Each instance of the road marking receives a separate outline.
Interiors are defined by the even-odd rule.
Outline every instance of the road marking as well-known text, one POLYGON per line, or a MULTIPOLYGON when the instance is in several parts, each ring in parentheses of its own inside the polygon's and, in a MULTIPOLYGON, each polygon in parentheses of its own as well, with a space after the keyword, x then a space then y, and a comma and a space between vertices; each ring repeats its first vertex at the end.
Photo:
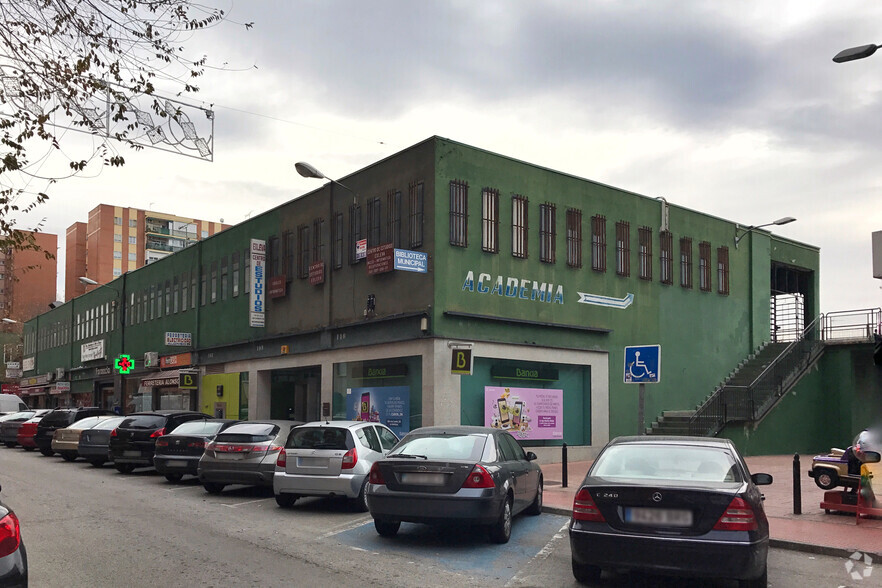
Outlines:
POLYGON ((521 578, 525 570, 529 570, 534 569, 534 562, 539 562, 544 560, 552 553, 555 548, 555 544, 566 537, 565 531, 570 523, 566 522, 545 546, 524 566, 505 584, 506 587, 518 585, 522 580, 521 578))
POLYGON ((233 504, 221 504, 224 506, 231 508, 237 508, 241 506, 262 502, 270 500, 270 498, 266 498, 262 499, 258 499, 239 503, 233 504))
POLYGON ((165 491, 168 492, 174 492, 184 490, 192 490, 194 489, 203 490, 205 489, 201 486, 179 486, 181 487, 166 488, 165 491))
POLYGON ((364 515, 363 517, 324 534, 319 538, 325 539, 360 527, 369 523, 373 518, 369 515, 364 515))

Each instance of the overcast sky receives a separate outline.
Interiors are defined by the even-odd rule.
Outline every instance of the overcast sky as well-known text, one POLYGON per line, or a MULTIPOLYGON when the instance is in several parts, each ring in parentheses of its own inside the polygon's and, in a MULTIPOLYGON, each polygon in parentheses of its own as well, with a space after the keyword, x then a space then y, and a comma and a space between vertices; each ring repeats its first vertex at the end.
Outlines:
POLYGON ((210 64, 226 67, 199 79, 199 99, 216 111, 213 164, 157 151, 120 149, 128 163, 123 169, 92 167, 85 177, 58 183, 38 215, 47 218, 43 230, 59 233, 61 246, 65 229, 99 203, 131 206, 235 224, 321 185, 296 175, 293 163, 305 159, 331 177, 340 177, 436 134, 450 139, 749 225, 794 215, 798 220, 773 232, 821 247, 821 312, 882 306, 882 281, 872 278, 871 233, 882 229, 882 55, 837 65, 831 59, 840 49, 882 41, 882 4, 863 1, 578 1, 238 1, 227 5, 231 22, 254 22, 250 30, 228 23, 189 40, 188 54, 208 54, 210 64))

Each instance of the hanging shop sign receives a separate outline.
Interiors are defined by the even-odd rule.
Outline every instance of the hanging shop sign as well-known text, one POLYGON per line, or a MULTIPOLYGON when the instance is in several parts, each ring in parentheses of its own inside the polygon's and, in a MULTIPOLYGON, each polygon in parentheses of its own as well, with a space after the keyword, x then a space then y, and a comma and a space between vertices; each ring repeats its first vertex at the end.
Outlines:
POLYGON ((544 389, 518 388, 487 386, 485 390, 485 426, 506 430, 521 440, 550 440, 563 438, 563 389, 544 389))
POLYGON ((472 375, 472 352, 471 348, 452 348, 451 372, 452 374, 465 375, 472 375))
POLYGON ((192 334, 184 332, 165 332, 165 346, 185 346, 187 347, 192 346, 192 334))
POLYGON ((88 342, 81 345, 81 362, 90 361, 105 358, 105 340, 100 340, 88 342))
POLYGON ((387 243, 368 249, 367 254, 367 271, 368 275, 374 275, 393 271, 394 267, 394 248, 392 243, 387 243))
POLYGON ((251 259, 251 288, 249 304, 249 326, 254 327, 265 327, 265 322, 264 308, 265 304, 265 274, 266 252, 266 245, 265 240, 251 239, 251 247, 250 251, 251 259))
POLYGON ((195 371, 186 371, 182 370, 179 372, 178 385, 179 389, 198 389, 197 379, 199 374, 195 371))
POLYGON ((428 263, 428 253, 402 249, 394 249, 394 269, 422 273, 427 273, 428 263))
POLYGON ((135 362, 129 355, 125 354, 121 354, 118 358, 114 360, 114 367, 121 375, 126 375, 132 371, 135 367, 135 362))

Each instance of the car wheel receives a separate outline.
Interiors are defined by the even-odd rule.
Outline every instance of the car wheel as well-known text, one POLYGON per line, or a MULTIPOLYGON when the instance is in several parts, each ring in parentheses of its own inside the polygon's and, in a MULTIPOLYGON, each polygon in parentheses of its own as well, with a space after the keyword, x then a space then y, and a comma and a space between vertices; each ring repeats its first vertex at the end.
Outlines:
POLYGON ((68 462, 72 462, 76 460, 78 456, 76 453, 65 453, 61 454, 63 459, 68 462))
POLYGON ((221 493, 226 485, 219 483, 204 483, 204 489, 210 494, 216 495, 221 493))
POLYGON ((540 515, 542 511, 543 501, 543 480, 540 478, 536 496, 534 500, 530 505, 525 511, 529 515, 540 515))
POLYGON ((353 502, 355 509, 359 512, 368 512, 369 510, 367 499, 367 490, 368 478, 366 477, 361 487, 360 493, 357 497, 353 502))
POLYGON ((510 539, 512 523, 512 501, 511 497, 506 497, 501 510, 498 520, 490 528, 490 537, 492 542, 500 544, 507 543, 510 539))
POLYGON ((165 474, 165 477, 169 482, 176 483, 181 481, 183 477, 183 474, 177 473, 168 473, 170 474, 165 474))
POLYGON ((577 582, 585 584, 586 583, 596 582, 601 577, 601 568, 597 566, 584 564, 579 564, 574 561, 572 563, 572 571, 577 582))
POLYGON ((93 459, 95 460, 90 460, 90 464, 95 467, 99 467, 103 466, 106 461, 107 460, 99 459, 93 459))
POLYGON ((45 456, 48 457, 54 455, 54 451, 50 449, 40 449, 40 453, 45 456))
POLYGON ((285 508, 290 507, 295 503, 298 498, 298 496, 294 494, 286 493, 276 494, 275 499, 279 507, 285 508))
POLYGON ((817 486, 825 490, 830 490, 836 487, 839 483, 839 477, 837 473, 829 469, 817 469, 814 478, 817 486))
POLYGON ((378 534, 383 537, 395 537, 400 527, 400 521, 393 521, 378 519, 374 519, 375 528, 378 534))
POLYGON ((6 447, 10 448, 14 448, 16 445, 16 443, 14 442, 5 442, 6 447))
POLYGON ((135 468, 135 464, 126 464, 123 463, 119 464, 114 465, 118 471, 123 474, 129 474, 133 472, 135 468))
POLYGON ((756 579, 742 580, 739 581, 739 588, 767 588, 768 584, 767 579, 767 569, 764 569, 762 575, 756 579))

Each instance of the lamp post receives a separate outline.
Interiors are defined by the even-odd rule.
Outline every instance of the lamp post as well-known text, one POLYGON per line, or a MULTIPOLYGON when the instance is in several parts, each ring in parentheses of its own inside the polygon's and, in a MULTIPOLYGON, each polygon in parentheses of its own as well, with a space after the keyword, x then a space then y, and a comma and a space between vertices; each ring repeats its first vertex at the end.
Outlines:
POLYGON ((738 233, 738 226, 736 223, 736 227, 734 243, 736 250, 740 241, 749 233, 756 229, 774 225, 784 225, 796 221, 797 219, 793 217, 784 217, 768 223, 759 225, 754 225, 744 228, 744 232, 739 236, 738 233))
POLYGON ((880 46, 872 44, 855 47, 842 50, 837 55, 833 57, 833 62, 840 63, 871 57, 880 46))

